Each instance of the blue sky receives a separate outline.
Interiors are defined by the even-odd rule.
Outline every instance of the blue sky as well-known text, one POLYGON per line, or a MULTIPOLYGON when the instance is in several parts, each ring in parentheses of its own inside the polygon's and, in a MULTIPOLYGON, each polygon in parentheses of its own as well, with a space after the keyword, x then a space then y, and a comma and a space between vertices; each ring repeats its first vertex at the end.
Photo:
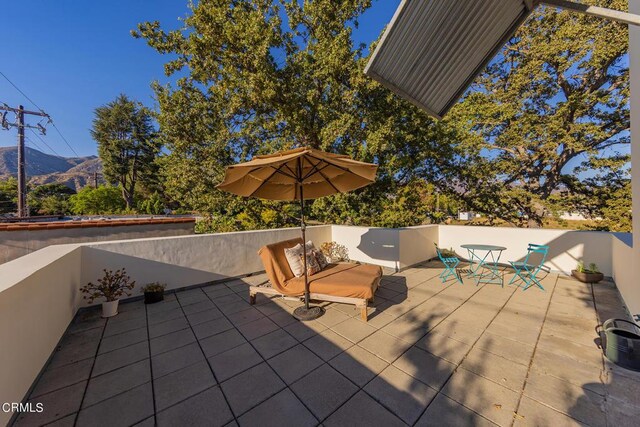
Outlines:
MULTIPOLYGON (((154 105, 150 83, 154 80, 167 81, 162 69, 167 58, 155 52, 142 40, 137 40, 129 35, 139 22, 159 20, 165 29, 179 28, 178 18, 187 14, 187 0, 112 0, 108 1, 36 0, 3 2, 0 17, 0 27, 3 31, 2 49, 0 55, 0 70, 15 84, 51 116, 63 135, 79 155, 97 154, 96 145, 89 133, 95 108, 112 100, 121 92, 150 106, 154 105)), ((395 11, 400 0, 374 0, 373 5, 359 20, 360 25, 354 34, 356 41, 368 43, 376 39, 395 11)), ((46 136, 42 137, 51 150, 31 132, 27 132, 27 145, 50 154, 73 157, 74 153, 50 126, 46 136)), ((15 106, 21 103, 27 108, 36 109, 0 75, 0 101, 15 106)), ((0 146, 16 145, 16 130, 0 131, 0 146)), ((30 118, 28 123, 36 123, 38 119, 30 118)))

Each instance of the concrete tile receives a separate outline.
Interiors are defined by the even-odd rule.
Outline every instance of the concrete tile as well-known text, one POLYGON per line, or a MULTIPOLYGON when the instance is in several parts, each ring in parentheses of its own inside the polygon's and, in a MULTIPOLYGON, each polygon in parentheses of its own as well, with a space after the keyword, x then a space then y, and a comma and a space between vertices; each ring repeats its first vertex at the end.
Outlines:
POLYGON ((238 331, 234 329, 232 329, 216 335, 211 336, 200 341, 200 344, 205 355, 208 358, 224 352, 245 343, 246 341, 238 331))
POLYGON ((352 317, 346 314, 341 311, 334 308, 331 308, 327 310, 324 313, 317 321, 328 327, 332 327, 352 317))
POLYGON ((252 344, 261 355, 263 358, 268 359, 298 344, 295 338, 294 338, 282 329, 279 329, 271 333, 260 337, 252 341, 252 344))
POLYGON ((144 320, 146 317, 146 311, 144 306, 135 305, 136 309, 131 309, 129 310, 124 307, 132 306, 130 302, 127 304, 120 304, 118 309, 119 313, 115 316, 108 319, 108 324, 112 325, 128 321, 136 320, 144 322, 144 320))
POLYGON ((157 414, 157 424, 159 427, 188 426, 221 426, 233 420, 233 416, 219 387, 215 386, 183 401, 157 414))
POLYGON ((240 417, 237 421, 243 426, 257 426, 262 427, 271 426, 275 427, 288 426, 294 427, 303 426, 313 426, 317 425, 317 420, 297 398, 289 389, 285 389, 249 411, 240 417))
POLYGON ((602 351, 595 346, 595 344, 588 346, 581 345, 561 338, 557 336, 545 334, 543 330, 538 343, 538 347, 552 353, 563 356, 578 362, 592 365, 597 368, 601 368, 603 359, 602 351))
POLYGON ((414 319, 411 312, 396 319, 384 326, 381 330, 387 333, 410 343, 414 343, 428 332, 430 326, 414 319))
POLYGON ((149 360, 147 359, 135 363, 93 378, 89 382, 82 405, 86 407, 104 400, 148 382, 151 381, 151 370, 149 360))
MULTIPOLYGON (((602 381, 602 367, 598 367, 594 365, 579 362, 559 354, 538 348, 531 366, 531 369, 546 375, 550 375, 562 380, 587 389, 604 396, 606 392, 604 383, 602 381)), ((640 398, 637 403, 640 404, 640 398)))
POLYGON ((257 309, 252 307, 252 308, 231 314, 228 317, 232 324, 236 326, 244 325, 244 324, 256 321, 265 317, 265 315, 257 309))
POLYGON ((97 356, 91 376, 94 377, 105 373, 139 361, 149 357, 149 345, 147 341, 145 341, 103 354, 97 356))
POLYGON ((222 284, 216 284, 209 286, 201 288, 208 296, 215 299, 217 297, 226 295, 233 294, 232 290, 222 284))
POLYGON ((362 387, 388 366, 388 363, 360 347, 354 346, 339 355, 330 361, 329 364, 341 373, 359 386, 362 387))
POLYGON ((17 417, 15 426, 33 426, 46 424, 62 418, 79 410, 87 382, 85 381, 32 399, 27 402, 35 406, 37 403, 41 403, 45 409, 41 412, 24 412, 17 417))
POLYGON ((354 345, 352 342, 330 330, 326 330, 319 334, 314 336, 303 342, 304 345, 324 360, 327 361, 354 345))
POLYGON ((223 317, 222 313, 219 309, 215 308, 210 308, 210 309, 187 315, 187 319, 192 326, 223 317))
POLYGON ((449 380, 441 391, 449 398, 463 405, 486 418, 499 425, 510 425, 513 419, 513 415, 516 410, 519 394, 508 389, 500 385, 464 369, 458 369, 449 380))
POLYGON ((208 359, 211 366, 219 382, 224 381, 249 368, 263 362, 262 358, 253 348, 249 343, 245 343, 208 359))
POLYGON ((376 328, 381 328, 393 321, 395 318, 380 311, 376 309, 368 318, 367 324, 376 328))
POLYGON ((156 423, 155 420, 155 416, 152 416, 144 420, 133 425, 133 427, 155 427, 156 423))
POLYGON ((282 328, 285 330, 297 340, 300 342, 302 342, 315 335, 327 329, 327 327, 316 320, 312 321, 306 322, 297 321, 282 328))
POLYGON ((544 426, 565 427, 577 427, 584 425, 566 415, 556 411, 526 396, 522 396, 521 402, 514 420, 514 426, 544 426))
POLYGON ((151 355, 154 356, 158 354, 176 349, 192 343, 196 341, 196 338, 191 329, 183 329, 150 340, 150 345, 151 355))
POLYGON ((363 388, 365 391, 372 396, 390 410, 397 416, 410 425, 417 421, 421 414, 437 393, 436 389, 431 388, 393 366, 389 366, 363 388))
POLYGON ((290 313, 281 311, 276 313, 269 315, 269 318, 280 327, 284 327, 294 323, 298 323, 298 320, 293 317, 290 313))
POLYGON ((85 330, 75 333, 66 333, 61 339, 59 344, 62 346, 69 346, 85 344, 90 343, 94 344, 101 339, 102 335, 102 328, 94 328, 85 330))
POLYGON ((469 345, 473 345, 483 333, 484 330, 476 327, 473 323, 447 319, 433 329, 433 332, 441 334, 469 345))
POLYGON ((353 342, 353 343, 357 343, 377 331, 377 329, 357 319, 351 318, 331 328, 335 332, 353 342))
POLYGON ((468 370, 504 386, 516 392, 521 392, 528 372, 528 366, 522 365, 511 361, 478 348, 473 348, 469 353, 460 366, 468 370))
POLYGON ((456 365, 429 353, 417 347, 412 347, 392 364, 411 376, 437 390, 441 388, 456 368, 456 365))
POLYGON ((181 307, 177 306, 177 307, 170 309, 158 312, 153 312, 149 311, 147 315, 148 323, 149 325, 153 325, 171 320, 182 318, 183 320, 185 317, 184 313, 181 307))
POLYGON ((636 427, 640 418, 640 407, 622 402, 616 399, 608 399, 605 403, 607 422, 607 426, 626 427, 636 427))
POLYGON ((104 331, 103 337, 107 337, 111 336, 132 330, 148 326, 146 319, 143 315, 142 317, 135 318, 130 320, 119 322, 108 321, 104 331))
POLYGON ((48 427, 74 427, 77 414, 75 413, 65 417, 48 424, 45 425, 48 427))
POLYGON ((409 343, 386 333, 382 331, 378 331, 361 341, 358 345, 364 348, 370 352, 390 363, 392 362, 411 346, 411 343, 409 343))
POLYGON ((604 405, 604 397, 599 395, 581 387, 575 386, 565 381, 560 380, 554 377, 542 374, 534 370, 530 372, 524 392, 525 395, 558 411, 566 414, 580 421, 593 426, 602 426, 606 425, 605 415, 603 411, 604 405))
POLYGON ((150 318, 153 316, 160 315, 160 313, 167 312, 172 310, 181 309, 180 305, 176 299, 168 300, 168 295, 165 294, 165 300, 159 303, 147 305, 146 309, 148 318, 150 318))
POLYGON ((195 395, 215 385, 216 381, 206 361, 202 361, 159 378, 154 379, 154 393, 157 411, 161 411, 179 402, 195 395))
POLYGON ((193 343, 186 346, 153 356, 151 360, 152 361, 153 377, 155 379, 194 364, 206 360, 200 348, 197 343, 193 343))
POLYGON ((151 383, 147 383, 133 389, 101 402, 95 405, 82 409, 78 416, 77 425, 112 427, 122 425, 131 425, 152 416, 154 412, 152 390, 151 383))
POLYGON ((322 420, 326 418, 358 391, 358 387, 328 365, 324 364, 293 384, 291 388, 296 395, 311 411, 316 416, 318 420, 322 420))
POLYGON ((301 344, 299 344, 268 360, 270 366, 287 384, 291 384, 324 363, 323 361, 311 351, 301 344))
POLYGON ((216 303, 221 311, 226 315, 228 315, 251 308, 250 304, 240 298, 237 299, 240 299, 236 302, 221 304, 216 303))
POLYGON ((221 317, 216 319, 199 324, 192 327, 193 330, 198 340, 201 340, 210 336, 215 335, 233 328, 233 326, 225 317, 221 317))
POLYGON ((344 426, 383 426, 387 427, 398 426, 405 426, 406 424, 364 392, 360 391, 324 421, 323 425, 328 427, 335 426, 341 427, 344 426))
POLYGON ((237 417, 272 396, 284 388, 285 385, 265 362, 260 364, 222 383, 222 389, 229 402, 232 410, 237 417))
POLYGON ((143 327, 129 331, 102 339, 98 352, 100 354, 122 348, 147 340, 147 327, 143 327))
POLYGON ((107 319, 100 317, 101 313, 100 308, 96 310, 89 311, 85 310, 79 311, 74 319, 68 327, 66 333, 71 334, 89 330, 97 328, 102 329, 105 327, 107 319))
POLYGON ((31 393, 30 399, 71 385, 88 379, 93 365, 93 359, 89 359, 56 368, 47 368, 38 381, 31 393))
POLYGON ((442 394, 438 394, 419 419, 415 425, 420 427, 437 426, 466 426, 493 427, 495 424, 455 401, 442 394))
POLYGON ((236 325, 236 327, 239 331, 246 339, 250 341, 274 331, 280 329, 279 326, 266 317, 262 317, 257 320, 242 324, 243 325, 236 325))
POLYGON ((416 343, 416 346, 429 352, 454 364, 458 365, 466 355, 471 348, 469 345, 453 339, 441 334, 431 332, 416 343))
POLYGON ((528 366, 530 362, 534 350, 533 346, 522 343, 487 332, 485 332, 476 343, 475 346, 476 347, 509 360, 513 362, 528 366))
MULTIPOLYGON (((271 316, 275 314, 280 314, 287 313, 281 306, 274 302, 269 300, 261 304, 256 303, 253 307, 259 311, 266 316, 271 316)), ((256 297, 259 298, 259 296, 256 297)))
POLYGON ((160 336, 168 334, 179 330, 188 328, 189 326, 185 317, 180 317, 175 319, 174 319, 152 325, 149 325, 149 334, 150 338, 156 338, 160 336))
POLYGON ((186 315, 194 314, 216 308, 214 303, 205 296, 203 296, 204 300, 198 302, 190 305, 183 306, 183 310, 186 315))
POLYGON ((98 349, 99 341, 92 341, 79 344, 69 345, 62 345, 58 346, 52 357, 48 367, 53 368, 59 367, 80 361, 86 359, 95 357, 98 349))

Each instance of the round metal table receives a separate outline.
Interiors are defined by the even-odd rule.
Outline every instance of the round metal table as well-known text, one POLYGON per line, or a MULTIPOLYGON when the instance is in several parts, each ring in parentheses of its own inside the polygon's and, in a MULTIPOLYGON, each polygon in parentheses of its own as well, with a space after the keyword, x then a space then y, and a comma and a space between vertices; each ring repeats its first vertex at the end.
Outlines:
POLYGON ((494 245, 480 244, 464 244, 460 246, 467 250, 469 254, 470 270, 469 277, 476 277, 476 284, 483 283, 495 283, 503 286, 503 280, 498 263, 502 252, 508 248, 494 245), (476 265, 474 269, 474 264, 476 265))

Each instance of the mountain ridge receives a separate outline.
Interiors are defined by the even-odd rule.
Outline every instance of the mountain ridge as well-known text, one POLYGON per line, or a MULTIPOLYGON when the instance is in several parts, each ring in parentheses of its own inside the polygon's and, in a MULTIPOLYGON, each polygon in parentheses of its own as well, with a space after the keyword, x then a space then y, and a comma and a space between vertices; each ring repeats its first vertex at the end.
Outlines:
MULTIPOLYGON (((37 185, 52 183, 62 183, 77 191, 89 183, 93 183, 95 173, 101 176, 102 166, 100 159, 95 155, 79 157, 63 157, 47 154, 29 147, 25 147, 27 182, 37 185)), ((11 176, 17 176, 18 162, 18 148, 14 147, 0 147, 0 179, 6 179, 11 176)))

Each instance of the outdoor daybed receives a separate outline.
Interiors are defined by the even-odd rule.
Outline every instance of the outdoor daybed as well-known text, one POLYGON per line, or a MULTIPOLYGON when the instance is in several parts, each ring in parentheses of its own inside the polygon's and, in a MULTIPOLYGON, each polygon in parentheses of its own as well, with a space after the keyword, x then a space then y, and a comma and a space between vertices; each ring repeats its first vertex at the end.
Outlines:
MULTIPOLYGON (((353 304, 361 310, 362 320, 367 321, 367 302, 373 299, 375 293, 378 288, 382 274, 382 270, 379 266, 351 263, 328 264, 329 265, 319 272, 308 277, 310 293, 310 299, 314 300, 353 304)), ((250 303, 254 305, 257 293, 299 298, 304 296, 304 277, 295 277, 284 254, 284 248, 290 248, 302 243, 302 239, 298 238, 265 246, 260 249, 259 253, 269 279, 269 283, 250 287, 250 303)))

